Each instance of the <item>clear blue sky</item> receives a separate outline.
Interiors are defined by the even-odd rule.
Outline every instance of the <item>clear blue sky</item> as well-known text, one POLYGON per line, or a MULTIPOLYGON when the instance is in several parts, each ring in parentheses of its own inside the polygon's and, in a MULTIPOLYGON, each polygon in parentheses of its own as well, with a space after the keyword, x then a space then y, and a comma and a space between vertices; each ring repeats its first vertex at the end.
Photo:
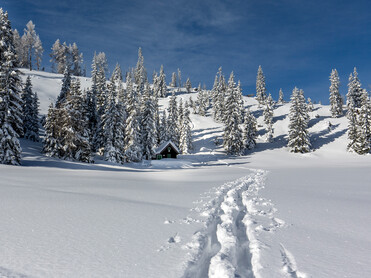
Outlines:
POLYGON ((142 47, 146 67, 150 77, 163 63, 168 82, 172 74, 179 66, 184 81, 188 76, 195 87, 200 81, 211 87, 219 66, 223 66, 223 71, 227 78, 232 70, 241 81, 245 94, 254 93, 257 68, 261 64, 265 75, 268 90, 276 100, 281 87, 287 100, 294 86, 304 89, 306 97, 328 103, 329 76, 332 68, 337 68, 342 82, 341 93, 346 94, 348 78, 355 65, 364 88, 371 89, 371 30, 370 1, 314 0, 303 1, 299 0, 238 0, 234 1, 210 0, 182 0, 178 1, 166 0, 151 1, 137 0, 130 1, 120 0, 60 0, 56 1, 38 0, 2 0, 0 6, 7 10, 13 27, 22 33, 27 21, 32 20, 41 39, 45 50, 43 63, 46 69, 50 69, 49 56, 51 47, 56 39, 70 43, 76 42, 83 54, 89 72, 94 51, 106 53, 111 70, 118 61, 124 71, 136 65, 138 46, 142 47))

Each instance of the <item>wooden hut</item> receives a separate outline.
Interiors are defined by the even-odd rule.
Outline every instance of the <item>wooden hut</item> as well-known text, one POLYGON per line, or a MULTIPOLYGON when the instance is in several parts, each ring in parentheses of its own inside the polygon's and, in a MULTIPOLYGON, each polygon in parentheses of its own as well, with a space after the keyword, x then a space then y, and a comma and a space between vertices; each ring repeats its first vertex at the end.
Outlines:
POLYGON ((181 153, 180 152, 177 146, 170 140, 170 141, 165 142, 159 146, 156 150, 156 151, 155 155, 153 159, 155 159, 159 160, 163 158, 177 158, 177 155, 181 153))

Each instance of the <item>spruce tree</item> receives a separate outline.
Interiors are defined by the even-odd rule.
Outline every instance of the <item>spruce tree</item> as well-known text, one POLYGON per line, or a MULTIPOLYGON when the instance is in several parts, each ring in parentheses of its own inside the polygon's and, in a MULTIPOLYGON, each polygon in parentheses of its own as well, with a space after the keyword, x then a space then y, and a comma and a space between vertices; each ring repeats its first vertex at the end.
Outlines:
POLYGON ((187 93, 191 93, 192 87, 191 83, 189 78, 187 78, 186 83, 186 87, 187 93))
POLYGON ((273 100, 271 95, 270 93, 267 99, 266 99, 263 113, 264 117, 264 121, 267 127, 267 136, 266 138, 267 142, 272 142, 273 140, 273 115, 274 117, 273 108, 274 105, 273 100))
POLYGON ((170 84, 171 87, 177 87, 177 76, 175 72, 173 72, 172 75, 172 80, 170 84))
POLYGON ((309 99, 308 97, 307 102, 307 110, 308 114, 309 112, 313 112, 314 106, 310 97, 309 99))
POLYGON ((170 137, 168 130, 167 121, 167 119, 166 110, 163 110, 163 111, 160 123, 159 130, 160 136, 160 140, 159 144, 161 144, 165 142, 169 141, 170 137))
POLYGON ((56 102, 56 107, 58 107, 63 103, 65 102, 67 93, 68 92, 70 91, 71 83, 71 74, 70 69, 66 65, 64 72, 64 76, 62 80, 62 85, 61 90, 56 102))
POLYGON ((59 120, 59 109, 55 108, 52 103, 51 103, 48 110, 44 127, 45 129, 45 134, 43 142, 43 151, 47 156, 60 158, 62 154, 61 153, 62 148, 60 131, 59 120))
POLYGON ((224 133, 223 137, 224 141, 224 147, 228 154, 237 155, 242 155, 243 151, 242 132, 239 126, 241 122, 241 116, 238 112, 238 101, 237 90, 236 85, 234 81, 234 75, 232 71, 229 79, 228 84, 226 104, 226 113, 224 133))
POLYGON ((173 92, 171 98, 170 96, 168 111, 168 119, 167 123, 169 138, 169 140, 173 140, 171 141, 178 146, 179 146, 179 139, 178 124, 178 120, 177 103, 175 93, 173 92))
POLYGON ((103 154, 105 160, 110 162, 122 164, 125 160, 124 148, 125 138, 125 129, 126 113, 124 107, 121 103, 116 101, 116 97, 114 91, 110 89, 105 112, 102 116, 103 129, 104 137, 104 147, 103 154))
POLYGON ((222 73, 222 68, 220 67, 219 69, 216 77, 217 81, 215 85, 215 87, 213 95, 213 116, 215 121, 217 122, 221 122, 224 120, 225 116, 225 102, 227 86, 226 85, 224 76, 222 73))
POLYGON ((149 160, 154 156, 155 152, 155 147, 157 146, 156 125, 155 116, 156 112, 154 102, 153 96, 151 95, 151 91, 148 82, 145 87, 145 93, 143 101, 142 117, 141 121, 142 131, 142 137, 143 157, 148 160, 149 160))
POLYGON ((259 104, 259 107, 264 104, 265 100, 267 97, 266 91, 266 87, 265 78, 261 66, 259 66, 257 74, 256 83, 256 98, 259 104))
POLYGON ((197 99, 198 107, 198 114, 201 116, 206 116, 207 105, 206 100, 207 102, 207 98, 206 94, 207 94, 205 90, 201 89, 201 84, 199 84, 198 89, 198 95, 197 99))
POLYGON ((166 78, 166 76, 164 72, 163 65, 161 65, 160 72, 157 82, 157 87, 158 91, 157 92, 157 96, 162 98, 166 97, 167 93, 166 78))
POLYGON ((191 125, 192 123, 190 117, 190 112, 188 107, 184 107, 183 112, 182 121, 180 127, 180 138, 179 149, 181 150, 182 154, 188 154, 193 148, 192 138, 191 125))
POLYGON ((22 112, 22 101, 20 95, 21 82, 17 68, 17 61, 14 44, 13 43, 13 35, 10 22, 8 19, 8 13, 3 11, 0 7, 0 163, 4 164, 17 165, 21 165, 21 149, 18 137, 23 135, 22 112))
POLYGON ((295 87, 292 94, 291 99, 291 103, 289 115, 289 121, 290 119, 289 128, 289 137, 288 146, 291 152, 296 152, 305 153, 310 151, 311 143, 310 145, 308 130, 308 124, 309 118, 306 105, 303 91, 301 89, 300 91, 295 87))
POLYGON ((256 144, 257 132, 257 121, 255 117, 249 112, 251 111, 246 111, 245 114, 244 122, 243 127, 243 145, 244 149, 250 150, 254 148, 255 148, 256 144))
POLYGON ((23 90, 22 97, 23 105, 22 109, 23 113, 23 127, 24 137, 33 141, 39 141, 39 136, 38 107, 38 99, 37 94, 34 94, 32 90, 31 78, 28 76, 23 90))
POLYGON ((357 135, 352 146, 353 151, 359 154, 365 154, 370 152, 370 135, 371 123, 370 112, 371 114, 369 99, 367 91, 363 88, 361 98, 361 106, 358 111, 359 111, 357 122, 357 135))
POLYGON ((331 114, 333 118, 339 117, 343 115, 343 101, 341 96, 339 92, 340 82, 337 70, 333 69, 330 76, 330 80, 331 84, 329 89, 330 93, 330 98, 329 96, 330 102, 330 108, 331 114))
POLYGON ((62 138, 61 143, 63 147, 62 159, 75 160, 89 163, 93 161, 90 147, 88 125, 86 103, 80 87, 80 82, 78 79, 71 82, 71 89, 66 98, 66 102, 62 106, 62 127, 61 136, 62 138))
POLYGON ((277 104, 282 105, 284 102, 284 98, 283 100, 284 95, 282 90, 280 87, 279 93, 279 97, 277 103, 277 104))

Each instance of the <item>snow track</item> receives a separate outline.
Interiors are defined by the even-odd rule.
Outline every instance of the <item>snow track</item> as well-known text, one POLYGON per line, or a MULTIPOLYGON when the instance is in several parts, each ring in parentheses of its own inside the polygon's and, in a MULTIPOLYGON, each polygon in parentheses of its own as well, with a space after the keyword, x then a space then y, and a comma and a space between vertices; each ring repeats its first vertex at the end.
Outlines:
POLYGON ((221 277, 225 278, 230 277, 260 277, 259 272, 261 268, 259 261, 259 255, 260 244, 255 237, 255 221, 253 217, 257 212, 254 201, 260 188, 262 188, 266 174, 266 172, 261 170, 257 170, 253 174, 225 184, 215 190, 216 197, 198 209, 202 215, 208 216, 205 229, 195 234, 192 242, 186 246, 191 250, 190 257, 183 277, 212 277, 214 278, 221 277))

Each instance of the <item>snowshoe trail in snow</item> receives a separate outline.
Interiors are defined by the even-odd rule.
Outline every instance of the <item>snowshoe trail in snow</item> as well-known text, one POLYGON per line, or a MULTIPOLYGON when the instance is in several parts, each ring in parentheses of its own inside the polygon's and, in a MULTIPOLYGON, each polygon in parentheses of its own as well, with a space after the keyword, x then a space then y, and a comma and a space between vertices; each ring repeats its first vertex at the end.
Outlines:
POLYGON ((283 272, 288 276, 286 277, 299 278, 305 278, 308 276, 307 275, 298 271, 297 268, 296 262, 294 257, 281 243, 281 251, 283 266, 283 272))
POLYGON ((270 201, 263 198, 258 198, 258 191, 263 188, 266 172, 262 170, 256 170, 253 174, 225 184, 215 189, 214 193, 216 197, 197 209, 201 215, 207 217, 206 226, 204 230, 197 232, 193 237, 193 241, 184 247, 191 250, 189 254, 190 256, 183 277, 221 277, 225 278, 230 277, 260 277, 259 272, 261 268, 260 261, 260 249, 265 247, 256 239, 256 234, 265 229, 272 229, 283 222, 272 217, 274 210, 273 205, 270 201), (260 224, 263 228, 257 229, 260 224))

